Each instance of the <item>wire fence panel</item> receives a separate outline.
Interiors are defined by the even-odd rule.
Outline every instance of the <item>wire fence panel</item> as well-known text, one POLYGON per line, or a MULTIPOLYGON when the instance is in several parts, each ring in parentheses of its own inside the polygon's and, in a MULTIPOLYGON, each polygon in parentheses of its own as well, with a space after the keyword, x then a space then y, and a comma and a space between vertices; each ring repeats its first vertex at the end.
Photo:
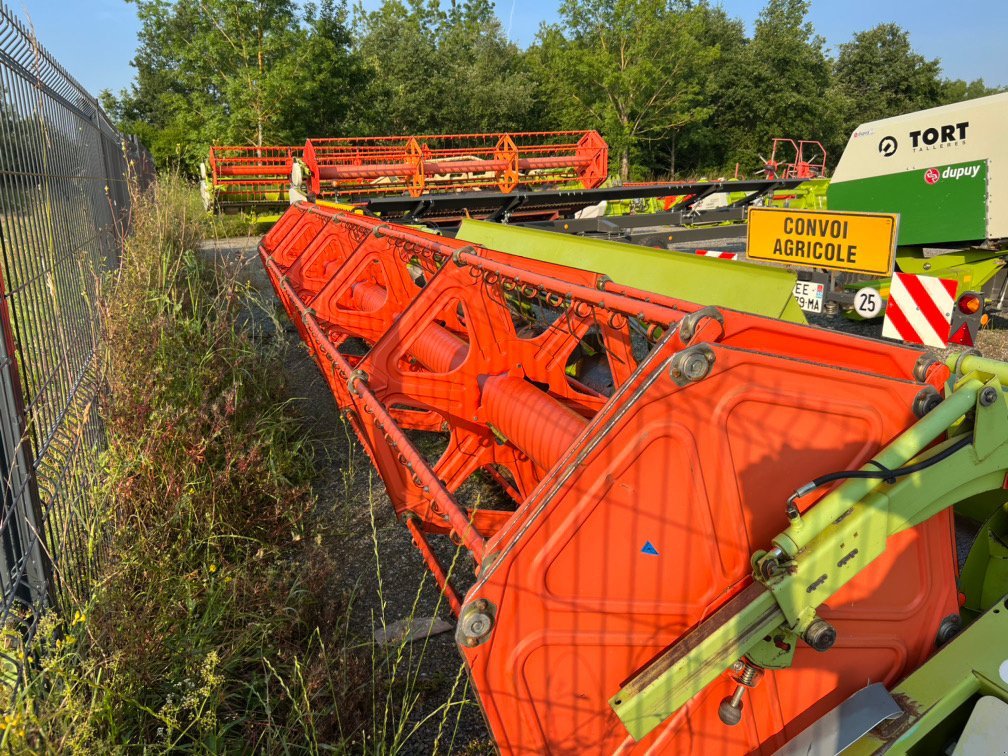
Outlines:
POLYGON ((138 142, 123 139, 93 98, 35 39, 29 28, 0 0, 0 327, 0 466, 3 512, 0 521, 0 619, 5 629, 30 635, 42 608, 70 598, 83 600, 106 547, 106 533, 93 506, 99 459, 106 443, 97 407, 102 331, 97 304, 101 276, 117 266, 130 206, 128 177, 131 165, 152 173, 149 157, 138 142))

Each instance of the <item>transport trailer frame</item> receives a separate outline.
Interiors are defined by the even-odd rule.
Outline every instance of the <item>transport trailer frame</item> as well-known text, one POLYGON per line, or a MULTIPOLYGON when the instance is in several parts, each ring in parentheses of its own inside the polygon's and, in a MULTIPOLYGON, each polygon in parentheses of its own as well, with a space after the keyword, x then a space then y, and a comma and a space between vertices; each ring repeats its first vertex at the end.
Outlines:
MULTIPOLYGON (((509 193, 495 192, 462 192, 426 195, 421 197, 401 196, 373 198, 357 203, 359 207, 382 218, 408 223, 421 221, 435 225, 453 225, 468 217, 505 222, 521 219, 529 221, 547 221, 570 217, 579 211, 602 202, 670 196, 693 195, 667 214, 671 217, 691 223, 716 223, 744 219, 746 207, 776 191, 793 188, 802 183, 799 179, 676 182, 588 189, 577 188, 529 190, 520 189, 509 193), (720 208, 705 210, 692 210, 698 203, 710 196, 724 193, 746 193, 745 197, 720 208)), ((584 219, 586 230, 602 219, 584 219)), ((607 216, 606 221, 623 216, 607 216)))

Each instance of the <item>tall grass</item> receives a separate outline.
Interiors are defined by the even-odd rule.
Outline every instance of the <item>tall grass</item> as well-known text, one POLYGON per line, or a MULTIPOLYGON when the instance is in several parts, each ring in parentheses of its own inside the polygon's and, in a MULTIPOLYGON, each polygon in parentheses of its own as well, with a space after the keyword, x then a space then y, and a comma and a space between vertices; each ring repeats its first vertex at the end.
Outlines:
POLYGON ((103 413, 109 436, 96 508, 112 531, 111 556, 89 600, 45 617, 35 644, 24 650, 25 682, 9 701, 0 728, 0 747, 14 752, 109 753, 141 748, 150 752, 310 752, 351 749, 372 731, 375 678, 371 651, 351 645, 347 603, 331 590, 337 565, 309 515, 311 454, 285 400, 279 348, 248 315, 250 295, 234 276, 223 275, 202 264, 195 247, 209 228, 193 192, 179 181, 167 177, 137 201, 121 267, 104 285, 104 321, 107 329, 103 413))

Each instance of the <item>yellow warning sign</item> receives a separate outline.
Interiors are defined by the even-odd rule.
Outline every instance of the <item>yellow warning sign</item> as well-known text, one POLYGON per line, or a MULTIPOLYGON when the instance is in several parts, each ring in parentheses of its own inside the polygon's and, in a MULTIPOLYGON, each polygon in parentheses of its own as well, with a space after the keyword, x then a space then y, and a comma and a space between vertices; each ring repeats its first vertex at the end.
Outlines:
POLYGON ((805 267, 824 268, 884 276, 892 274, 898 228, 898 214, 845 212, 768 208, 751 208, 748 217, 747 258, 805 267))

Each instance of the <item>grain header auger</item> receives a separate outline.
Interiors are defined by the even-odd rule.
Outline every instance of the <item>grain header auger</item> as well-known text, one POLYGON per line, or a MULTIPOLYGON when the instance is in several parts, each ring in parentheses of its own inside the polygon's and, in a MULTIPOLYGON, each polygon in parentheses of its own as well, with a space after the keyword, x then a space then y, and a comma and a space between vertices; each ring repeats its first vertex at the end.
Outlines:
POLYGON ((208 161, 200 166, 201 179, 200 186, 201 197, 208 212, 274 212, 286 209, 290 203, 290 178, 295 156, 301 148, 286 146, 214 146, 210 147, 208 161))
POLYGON ((549 186, 576 183, 585 188, 595 188, 604 182, 608 174, 608 146, 597 131, 563 131, 337 138, 308 140, 292 174, 292 185, 309 198, 329 200, 405 194, 416 198, 428 193, 491 190, 509 193, 518 187, 549 186))
POLYGON ((1006 570, 994 556, 1008 529, 1004 490, 1008 468, 1008 365, 965 354, 941 364, 920 350, 693 303, 621 285, 598 273, 503 252, 340 210, 301 203, 292 207, 259 244, 271 282, 386 485, 391 501, 458 618, 456 638, 493 736, 505 753, 766 753, 808 733, 857 740, 863 752, 942 740, 965 719, 980 693, 1007 698, 1004 633, 1006 570), (430 545, 442 535, 465 547, 475 561, 476 582, 463 594, 430 545), (959 585, 953 512, 982 524, 959 585), (956 675, 955 706, 925 683, 936 671, 956 675), (472 498, 473 478, 493 482, 501 496, 472 498), (973 637, 988 644, 963 662, 961 650, 973 637), (867 690, 885 705, 863 705, 866 682, 883 683, 867 690), (977 620, 952 641, 964 618, 977 620))

